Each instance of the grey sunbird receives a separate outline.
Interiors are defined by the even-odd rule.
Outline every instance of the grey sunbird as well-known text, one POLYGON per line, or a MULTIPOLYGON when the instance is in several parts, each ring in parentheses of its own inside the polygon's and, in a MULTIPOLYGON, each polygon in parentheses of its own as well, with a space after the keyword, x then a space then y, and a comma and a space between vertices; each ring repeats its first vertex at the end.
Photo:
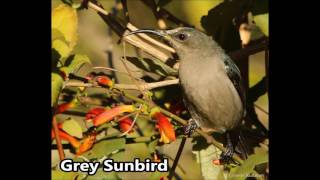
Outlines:
POLYGON ((233 61, 213 38, 200 31, 193 28, 180 27, 172 30, 152 30, 142 29, 128 33, 126 36, 138 33, 150 33, 155 34, 161 37, 171 45, 175 50, 180 59, 179 72, 180 84, 182 88, 183 98, 184 103, 191 116, 187 127, 195 127, 189 130, 189 131, 199 127, 204 131, 209 132, 218 132, 226 135, 226 151, 221 154, 221 160, 226 163, 230 161, 237 146, 245 159, 247 155, 246 149, 239 128, 242 121, 245 115, 246 102, 245 97, 245 92, 242 83, 240 71, 233 61))

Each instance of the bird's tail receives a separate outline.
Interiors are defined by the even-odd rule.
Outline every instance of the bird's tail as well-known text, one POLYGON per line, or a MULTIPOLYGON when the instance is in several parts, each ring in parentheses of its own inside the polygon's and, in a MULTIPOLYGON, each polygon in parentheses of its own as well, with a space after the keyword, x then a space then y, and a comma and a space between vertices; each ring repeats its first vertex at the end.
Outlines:
POLYGON ((244 136, 243 135, 241 130, 239 129, 241 128, 237 128, 237 129, 232 130, 231 134, 231 138, 234 145, 235 151, 239 153, 242 159, 247 159, 248 157, 248 149, 246 141, 244 136))
POLYGON ((238 142, 236 146, 236 151, 237 151, 242 155, 240 156, 244 159, 247 159, 248 157, 248 151, 247 144, 245 138, 242 133, 242 131, 240 131, 238 137, 238 142))

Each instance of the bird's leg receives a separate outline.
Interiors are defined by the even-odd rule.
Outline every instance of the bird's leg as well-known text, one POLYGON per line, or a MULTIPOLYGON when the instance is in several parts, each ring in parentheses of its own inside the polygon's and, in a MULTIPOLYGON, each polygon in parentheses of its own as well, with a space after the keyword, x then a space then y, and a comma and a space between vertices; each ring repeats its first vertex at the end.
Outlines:
POLYGON ((226 164, 230 162, 231 159, 232 161, 232 157, 234 152, 234 147, 231 139, 230 132, 226 132, 226 138, 227 142, 226 147, 226 151, 221 154, 220 159, 223 164, 226 164))
POLYGON ((189 136, 190 137, 191 135, 199 126, 196 122, 195 120, 191 119, 187 122, 189 123, 183 127, 184 134, 189 136))

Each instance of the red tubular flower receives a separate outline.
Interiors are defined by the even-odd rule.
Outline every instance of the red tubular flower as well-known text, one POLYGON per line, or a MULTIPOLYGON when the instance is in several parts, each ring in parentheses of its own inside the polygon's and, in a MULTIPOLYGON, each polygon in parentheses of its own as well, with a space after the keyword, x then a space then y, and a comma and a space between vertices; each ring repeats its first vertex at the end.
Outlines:
POLYGON ((76 156, 78 156, 91 149, 96 139, 96 133, 94 133, 85 138, 83 142, 77 150, 76 152, 76 156))
MULTIPOLYGON (((59 130, 59 132, 58 133, 61 139, 64 140, 68 141, 74 148, 78 148, 80 146, 80 142, 77 139, 63 131, 59 130)), ((54 131, 52 129, 51 134, 52 140, 55 136, 54 131)))
POLYGON ((103 86, 112 87, 113 85, 112 79, 111 81, 107 76, 98 76, 96 77, 96 81, 99 85, 103 86))
POLYGON ((119 105, 121 106, 113 107, 115 108, 105 110, 105 111, 94 118, 93 121, 94 126, 98 126, 104 123, 108 122, 117 116, 125 112, 133 112, 135 109, 133 105, 119 105))
MULTIPOLYGON (((125 118, 119 122, 119 124, 121 132, 127 132, 130 128, 133 122, 131 118, 127 117, 128 118, 125 118)), ((129 132, 129 133, 133 132, 133 127, 129 132)))
POLYGON ((56 109, 55 114, 59 114, 69 109, 74 107, 76 103, 75 100, 70 101, 72 102, 61 103, 63 104, 58 105, 56 109))
POLYGON ((160 180, 168 180, 167 176, 162 176, 161 175, 160 180))
POLYGON ((151 114, 151 117, 157 120, 157 125, 159 129, 160 135, 161 135, 160 142, 167 143, 169 143, 175 140, 176 140, 175 132, 173 127, 171 123, 169 121, 167 117, 160 112, 155 112, 151 114))
POLYGON ((93 119, 97 116, 104 112, 106 109, 105 108, 101 108, 97 107, 99 108, 94 108, 88 111, 86 115, 86 120, 93 119))

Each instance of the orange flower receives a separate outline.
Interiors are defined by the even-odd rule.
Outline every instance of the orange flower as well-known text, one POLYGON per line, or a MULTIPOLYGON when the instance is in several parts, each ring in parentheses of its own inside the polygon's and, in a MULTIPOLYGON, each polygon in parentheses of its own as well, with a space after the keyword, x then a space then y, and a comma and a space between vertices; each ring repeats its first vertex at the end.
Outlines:
POLYGON ((221 163, 219 159, 216 159, 211 162, 216 165, 221 165, 221 163))
POLYGON ((161 175, 160 180, 168 180, 167 176, 162 176, 161 175))
POLYGON ((173 127, 171 123, 169 121, 167 117, 160 112, 153 112, 155 113, 151 113, 151 117, 157 120, 157 126, 159 130, 161 136, 160 141, 161 142, 165 143, 169 143, 175 140, 176 140, 175 132, 173 127))
POLYGON ((71 102, 61 103, 63 104, 58 105, 56 109, 55 114, 59 114, 69 109, 74 107, 76 104, 76 100, 72 100, 71 102))
MULTIPOLYGON (((74 148, 78 148, 80 146, 80 142, 77 139, 63 131, 59 130, 59 132, 58 133, 61 139, 64 140, 68 141, 74 148)), ((51 134, 52 140, 55 136, 54 131, 52 129, 51 134)))
MULTIPOLYGON (((127 117, 125 118, 119 122, 119 124, 121 132, 127 132, 130 128, 133 122, 131 118, 127 117)), ((133 127, 129 132, 129 133, 133 132, 133 127)))
POLYGON ((93 121, 94 126, 98 126, 104 123, 108 122, 117 116, 125 112, 133 112, 135 109, 133 105, 119 105, 121 106, 113 107, 115 108, 105 110, 105 111, 94 118, 93 121))
POLYGON ((103 86, 112 87, 113 85, 112 79, 111 81, 107 76, 97 76, 96 78, 96 82, 101 86, 103 86))
POLYGON ((153 156, 153 162, 157 162, 160 163, 161 161, 162 160, 158 157, 157 153, 155 153, 153 154, 154 158, 153 156))
POLYGON ((102 113, 106 110, 105 108, 101 108, 97 107, 99 108, 94 108, 88 111, 86 115, 86 120, 92 119, 96 117, 98 115, 102 113))
POLYGON ((91 149, 96 139, 96 133, 92 133, 94 134, 91 134, 87 137, 85 138, 83 142, 78 149, 77 148, 76 155, 78 156, 91 149))

